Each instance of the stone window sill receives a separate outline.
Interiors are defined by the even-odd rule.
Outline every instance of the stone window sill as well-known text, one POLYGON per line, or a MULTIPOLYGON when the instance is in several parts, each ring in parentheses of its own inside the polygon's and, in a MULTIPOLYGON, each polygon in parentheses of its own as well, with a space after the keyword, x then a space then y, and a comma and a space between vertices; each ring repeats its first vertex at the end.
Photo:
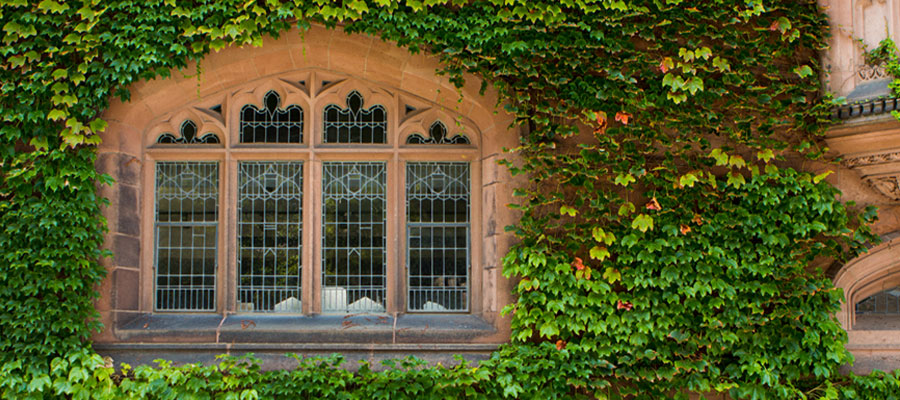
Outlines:
POLYGON ((219 344, 312 344, 316 346, 343 344, 359 349, 372 345, 437 344, 459 344, 496 342, 497 329, 477 315, 402 314, 395 316, 380 314, 298 316, 294 315, 264 315, 242 314, 224 316, 216 314, 142 314, 116 327, 115 334, 120 342, 219 344))

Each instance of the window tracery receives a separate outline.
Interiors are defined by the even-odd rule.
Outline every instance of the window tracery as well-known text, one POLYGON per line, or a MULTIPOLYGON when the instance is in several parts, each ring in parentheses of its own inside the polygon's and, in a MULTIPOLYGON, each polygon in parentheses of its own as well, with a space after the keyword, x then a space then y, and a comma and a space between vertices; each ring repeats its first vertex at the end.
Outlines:
POLYGON ((162 144, 218 144, 220 141, 217 135, 213 133, 206 133, 201 136, 197 136, 198 127, 192 120, 187 119, 181 124, 180 133, 180 138, 170 133, 163 133, 158 136, 157 143, 162 144))
MULTIPOLYGON (((470 312, 473 249, 471 217, 472 193, 470 175, 479 151, 469 138, 475 127, 457 123, 452 133, 441 120, 463 121, 426 102, 347 77, 320 79, 314 72, 257 82, 255 88, 237 89, 221 97, 212 97, 192 108, 174 113, 167 121, 184 117, 182 139, 165 133, 147 147, 158 168, 199 164, 216 170, 215 186, 232 187, 230 196, 217 196, 214 228, 206 227, 203 246, 183 245, 202 252, 202 263, 190 252, 166 253, 166 265, 203 265, 195 291, 208 290, 204 298, 170 290, 173 284, 184 285, 181 273, 161 264, 159 255, 170 250, 162 241, 155 242, 154 271, 169 282, 154 281, 154 311, 219 311, 223 308, 241 313, 251 313, 454 312, 470 312), (180 146, 155 147, 155 143, 186 144, 196 140, 196 117, 228 139, 223 146, 195 152, 180 146), (402 239, 400 247, 388 246, 389 238, 398 234, 402 239), (419 138, 415 152, 402 146, 419 138), (252 98, 262 99, 262 106, 252 105, 252 98), (388 146, 354 146, 380 143, 388 146), (389 112, 402 118, 389 119, 389 112), (254 142, 252 147, 236 145, 254 142)), ((156 186, 157 208, 169 189, 162 183, 156 186)), ((147 134, 164 131, 168 123, 160 123, 147 134)))
POLYGON ((469 138, 462 134, 457 134, 451 137, 448 134, 447 128, 439 119, 432 124, 429 130, 429 136, 426 137, 418 133, 411 134, 407 137, 406 142, 408 144, 470 144, 469 138))
POLYGON ((269 91, 264 96, 263 103, 264 109, 259 109, 254 105, 248 104, 242 107, 240 117, 240 143, 303 143, 303 109, 295 104, 290 105, 285 108, 281 108, 281 98, 276 91, 269 91))
POLYGON ((358 91, 354 90, 347 95, 346 102, 347 108, 342 108, 332 103, 326 106, 324 112, 324 143, 387 143, 387 112, 384 106, 377 104, 364 109, 364 98, 358 91))

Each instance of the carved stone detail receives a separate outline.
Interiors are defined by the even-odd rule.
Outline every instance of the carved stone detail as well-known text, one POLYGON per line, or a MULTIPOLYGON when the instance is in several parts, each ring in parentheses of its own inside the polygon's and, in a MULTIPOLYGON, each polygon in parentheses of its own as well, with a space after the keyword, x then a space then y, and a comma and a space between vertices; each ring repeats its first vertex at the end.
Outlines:
POLYGON ((866 178, 865 181, 873 188, 887 197, 895 201, 900 201, 900 175, 892 175, 890 176, 885 176, 866 178))
POLYGON ((896 161, 900 161, 900 151, 896 151, 892 152, 882 153, 851 158, 847 158, 843 163, 846 167, 851 168, 896 161))
POLYGON ((857 74, 859 78, 863 81, 882 79, 890 77, 886 70, 885 64, 881 64, 875 65, 864 64, 857 67, 857 74))

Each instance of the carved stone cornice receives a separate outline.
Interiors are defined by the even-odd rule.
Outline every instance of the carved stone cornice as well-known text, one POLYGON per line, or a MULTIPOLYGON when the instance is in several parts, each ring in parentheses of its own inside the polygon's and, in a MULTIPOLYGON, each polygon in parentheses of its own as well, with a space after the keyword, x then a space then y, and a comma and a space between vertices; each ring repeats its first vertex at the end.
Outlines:
POLYGON ((900 151, 895 151, 891 152, 881 153, 847 158, 842 162, 846 167, 851 168, 885 163, 889 162, 900 161, 900 151))
POLYGON ((864 183, 888 199, 893 202, 900 202, 900 122, 889 115, 885 115, 881 118, 866 120, 857 120, 836 125, 830 129, 826 137, 827 145, 843 159, 841 165, 857 172, 864 183))

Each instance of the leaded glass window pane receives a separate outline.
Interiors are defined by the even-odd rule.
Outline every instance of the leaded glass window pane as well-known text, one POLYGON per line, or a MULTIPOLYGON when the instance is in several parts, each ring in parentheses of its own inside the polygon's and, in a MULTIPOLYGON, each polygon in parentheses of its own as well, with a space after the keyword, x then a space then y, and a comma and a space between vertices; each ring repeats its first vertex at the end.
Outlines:
POLYGON ((240 162, 239 167, 238 234, 238 311, 301 313, 302 231, 302 162, 240 162))
POLYGON ((323 261, 322 290, 322 311, 327 312, 384 312, 386 254, 385 241, 386 199, 386 164, 382 162, 326 162, 323 166, 323 186, 322 257, 323 261))
POLYGON ((155 306, 157 310, 174 311, 215 311, 216 293, 218 202, 218 164, 214 162, 157 162, 156 167, 156 205, 155 209, 156 245, 156 275, 155 306))
POLYGON ((303 137, 303 109, 297 105, 291 105, 285 108, 281 108, 281 98, 275 91, 269 91, 264 97, 264 109, 260 110, 254 105, 246 105, 241 109, 240 120, 240 143, 302 143, 303 137))
POLYGON ((180 130, 181 137, 177 137, 170 133, 162 133, 157 139, 157 143, 164 144, 215 144, 220 143, 218 136, 213 133, 206 133, 202 135, 197 134, 198 129, 196 124, 190 120, 185 120, 182 124, 180 130))
POLYGON ((470 188, 469 163, 433 162, 408 163, 406 172, 407 220, 408 305, 409 311, 435 312, 468 311, 468 297, 470 246, 470 188))
POLYGON ((445 125, 439 121, 435 121, 431 126, 429 130, 429 136, 426 137, 418 133, 411 134, 407 137, 406 142, 408 144, 470 144, 469 140, 465 135, 459 134, 455 135, 452 137, 448 137, 448 131, 445 125))
POLYGON ((357 143, 364 144, 387 143, 387 111, 382 105, 374 105, 368 108, 363 108, 364 100, 360 92, 354 91, 347 96, 347 109, 334 104, 327 105, 324 110, 324 143, 357 143))
POLYGON ((900 315, 900 287, 895 287, 877 293, 862 300, 856 304, 856 315, 876 314, 887 315, 900 315))

